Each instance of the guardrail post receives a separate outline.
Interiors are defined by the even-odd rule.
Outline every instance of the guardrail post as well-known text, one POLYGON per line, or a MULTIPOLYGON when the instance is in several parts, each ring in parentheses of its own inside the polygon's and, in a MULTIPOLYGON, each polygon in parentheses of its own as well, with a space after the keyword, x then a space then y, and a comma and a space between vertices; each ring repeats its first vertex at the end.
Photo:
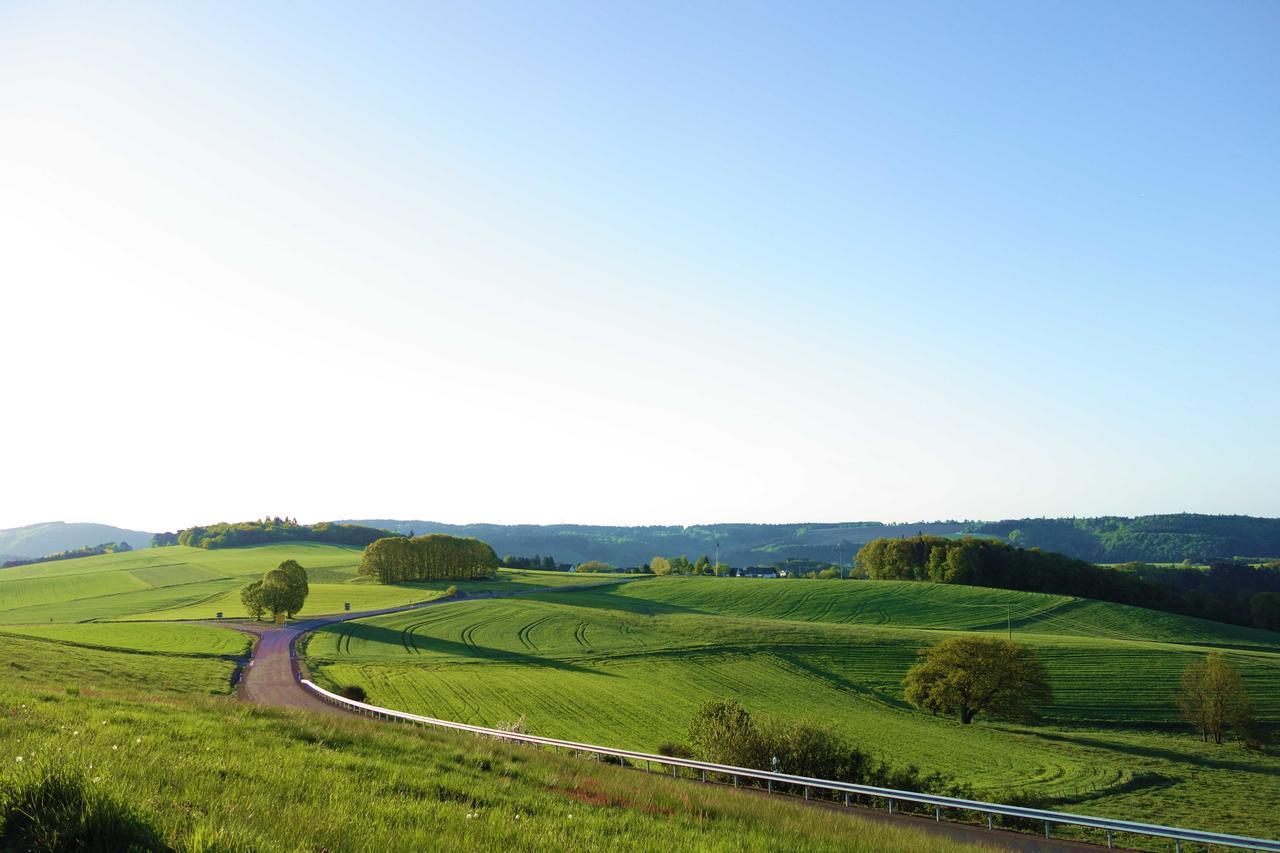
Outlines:
POLYGON ((735 773, 735 775, 733 775, 733 785, 736 789, 738 786, 738 777, 735 773))
POLYGON ((1175 839, 1175 853, 1181 853, 1181 846, 1180 839, 1175 839))
POLYGON ((988 812, 987 817, 987 825, 989 830, 993 830, 993 814, 988 812))
POLYGON ((1113 847, 1112 836, 1112 830, 1108 829, 1107 832, 1107 846, 1109 850, 1113 847))
POLYGON ((767 779, 767 792, 772 795, 772 779, 767 779))
POLYGON ((935 821, 940 823, 940 818, 941 810, 940 806, 935 806, 935 821))
POLYGON ((707 779, 707 771, 704 769, 701 774, 703 784, 704 783, 706 783, 707 779))
POLYGON ((847 809, 850 805, 850 796, 848 792, 844 792, 844 804, 847 809))
POLYGON ((809 800, 809 786, 805 785, 807 786, 804 786, 804 798, 806 801, 809 800))
POLYGON ((1048 839, 1050 838, 1050 825, 1047 820, 1045 823, 1045 838, 1048 839))
POLYGON ((888 810, 889 814, 893 814, 893 801, 890 797, 888 800, 888 810))

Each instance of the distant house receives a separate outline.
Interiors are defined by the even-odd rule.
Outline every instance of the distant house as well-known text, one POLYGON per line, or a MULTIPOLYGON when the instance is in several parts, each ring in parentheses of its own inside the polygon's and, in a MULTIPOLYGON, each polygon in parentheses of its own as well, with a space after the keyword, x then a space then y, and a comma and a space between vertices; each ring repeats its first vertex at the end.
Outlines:
POLYGON ((740 577, 763 578, 775 578, 779 577, 779 573, 775 568, 766 566, 753 566, 734 570, 734 575, 740 577))

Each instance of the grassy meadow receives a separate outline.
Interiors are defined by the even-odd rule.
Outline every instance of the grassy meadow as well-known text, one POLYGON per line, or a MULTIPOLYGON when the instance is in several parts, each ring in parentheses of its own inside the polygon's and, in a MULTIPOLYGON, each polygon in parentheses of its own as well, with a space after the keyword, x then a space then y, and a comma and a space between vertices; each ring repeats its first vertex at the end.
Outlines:
MULTIPOLYGON (((244 548, 213 550, 173 546, 17 567, 0 571, 0 625, 67 623, 114 620, 212 620, 220 611, 226 618, 247 617, 239 596, 242 587, 287 559, 295 559, 308 571, 310 591, 302 616, 342 612, 348 602, 353 611, 382 609, 440 598, 450 582, 379 584, 356 574, 362 550, 342 546, 299 542, 244 548)), ((460 590, 467 592, 598 582, 600 577, 553 572, 501 570, 494 581, 460 583, 460 590)))
POLYGON ((971 783, 976 795, 995 799, 1029 794, 1056 808, 1261 835, 1280 836, 1280 758, 1231 745, 1204 745, 1179 723, 1172 696, 1185 663, 1220 648, 1242 669, 1264 721, 1280 722, 1280 635, 1135 608, 1033 593, 889 582, 671 578, 502 601, 466 602, 336 625, 313 634, 305 650, 312 670, 328 686, 360 684, 378 704, 455 720, 492 725, 522 717, 534 733, 651 750, 663 741, 683 739, 689 715, 707 697, 735 697, 755 712, 826 719, 864 749, 897 765, 916 764, 971 783), (1012 621, 1015 639, 1034 645, 1046 663, 1056 695, 1042 726, 1014 725, 982 720, 973 726, 915 711, 902 701, 900 683, 917 650, 957 631, 1005 632, 1012 621))
MULTIPOLYGON (((66 780, 92 800, 91 812, 145 831, 156 844, 180 851, 227 851, 490 849, 744 850, 858 851, 977 850, 918 830, 780 801, 766 810, 752 794, 651 776, 597 763, 449 733, 390 726, 359 718, 260 708, 223 697, 182 695, 206 692, 220 674, 187 657, 178 671, 145 655, 78 649, 45 641, 4 639, 0 659, 12 685, 0 695, 0 824, 7 815, 19 822, 34 789, 51 776, 66 780), (39 668, 10 669, 9 664, 22 657, 42 660, 39 668)), ((5 834, 14 828, 0 826, 0 848, 18 842, 5 834)), ((35 811, 50 820, 55 813, 47 807, 35 811)))

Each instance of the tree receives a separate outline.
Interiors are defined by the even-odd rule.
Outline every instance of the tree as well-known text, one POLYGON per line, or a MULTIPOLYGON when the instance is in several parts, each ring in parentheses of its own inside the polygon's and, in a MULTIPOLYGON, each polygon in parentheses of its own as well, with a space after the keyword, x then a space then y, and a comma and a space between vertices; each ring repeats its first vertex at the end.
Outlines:
POLYGON ((959 636, 918 652, 922 660, 909 670, 903 682, 906 700, 914 706, 937 713, 956 713, 963 724, 969 724, 977 714, 986 714, 1014 719, 1031 720, 1038 716, 1038 709, 1053 698, 1044 666, 1030 647, 999 638, 980 636, 959 636))
POLYGON ((672 566, 670 561, 666 557, 655 556, 650 562, 650 568, 653 574, 660 576, 669 575, 672 573, 672 566))
POLYGON ((241 592, 241 600, 246 609, 256 620, 260 619, 266 608, 262 592, 263 581, 257 580, 244 587, 241 592))
POLYGON ((1256 626, 1266 629, 1280 631, 1280 595, 1274 592, 1264 591, 1256 594, 1251 597, 1249 605, 1250 616, 1256 626))
POLYGON ((758 739, 750 713, 737 701, 728 699, 718 699, 704 702, 690 719, 688 740, 697 755, 708 761, 739 766, 757 766, 760 758, 757 747, 758 739))
POLYGON ((591 560, 579 564, 576 568, 577 573, 601 573, 615 571, 612 565, 599 561, 591 560))
POLYGON ((305 569, 292 560, 287 560, 278 567, 266 573, 260 583, 260 594, 263 608, 275 617, 283 613, 290 617, 301 610, 309 591, 305 569))
POLYGON ((1227 729, 1234 729, 1247 740, 1252 739, 1254 726, 1251 700, 1238 670, 1230 665, 1222 652, 1212 652, 1202 661, 1195 661, 1186 665, 1181 678, 1181 692, 1178 697, 1178 704, 1185 720, 1200 730, 1203 740, 1207 742, 1211 735, 1215 744, 1221 744, 1227 729))
POLYGON ((712 564, 709 555, 703 555, 698 558, 693 567, 693 574, 700 575, 712 574, 712 564))

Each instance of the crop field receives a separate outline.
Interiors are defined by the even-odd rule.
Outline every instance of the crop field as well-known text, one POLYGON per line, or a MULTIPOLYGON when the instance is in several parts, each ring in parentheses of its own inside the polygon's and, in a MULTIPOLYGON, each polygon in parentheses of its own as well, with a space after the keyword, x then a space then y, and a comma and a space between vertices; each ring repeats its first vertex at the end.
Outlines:
POLYGON ((667 740, 683 740, 689 715, 707 697, 736 697, 754 712, 820 718, 839 728, 862 748, 897 765, 916 764, 969 782, 980 797, 1031 794, 1067 810, 1185 823, 1200 827, 1268 835, 1280 834, 1280 758, 1231 746, 1204 745, 1180 724, 1171 698, 1183 665, 1212 649, 1223 649, 1244 674, 1264 722, 1280 722, 1280 645, 1273 634, 1133 608, 1045 595, 963 587, 883 582, 670 578, 492 602, 466 602, 336 625, 313 634, 306 651, 312 671, 327 685, 361 684, 377 704, 460 721, 494 725, 520 718, 534 733, 650 750, 667 740), (900 684, 918 649, 959 631, 1006 632, 1011 621, 1015 638, 1036 646, 1049 671, 1056 697, 1040 726, 979 722, 973 726, 915 711, 903 702, 900 684), (1251 803, 1246 827, 1238 805, 1251 803))
MULTIPOLYGON (((167 632, 145 635, 133 631, 109 636, 38 637, 0 634, 0 673, 4 674, 7 696, 34 690, 64 693, 69 690, 88 694, 126 692, 166 696, 182 694, 230 694, 235 663, 217 653, 207 652, 209 648, 228 649, 232 656, 244 651, 244 642, 235 632, 194 626, 163 626, 178 632, 194 631, 189 635, 167 632), (144 651, 122 651, 124 644, 149 647, 144 651), (98 640, 113 643, 115 648, 97 647, 98 640), (96 645, 80 644, 86 638, 96 645), (168 646, 167 651, 159 651, 158 646, 168 646)), ((6 736, 1 725, 0 736, 6 736)))
MULTIPOLYGON (((310 592, 304 612, 308 615, 341 612, 349 602, 353 611, 379 609, 433 600, 451 584, 444 582, 381 585, 355 574, 362 551, 353 548, 312 543, 285 543, 260 547, 212 550, 174 546, 17 567, 0 571, 0 625, 66 623, 128 619, 143 620, 212 619, 221 611, 226 618, 248 616, 239 599, 240 588, 286 559, 296 559, 309 572, 310 592)), ((497 580, 461 583, 458 588, 465 592, 597 582, 599 577, 556 572, 502 570, 497 580)))
POLYGON ((0 694, 0 809, 54 773, 132 810, 134 824, 155 836, 163 849, 249 851, 439 849, 680 850, 897 851, 937 850, 946 853, 986 849, 957 843, 912 827, 890 826, 853 815, 779 802, 764 810, 754 795, 651 775, 449 733, 385 726, 356 717, 322 716, 260 708, 222 698, 166 696, 155 702, 142 695, 78 695, 21 688, 0 694))
POLYGON ((53 641, 69 645, 101 649, 155 653, 165 655, 246 656, 252 646, 249 635, 234 630, 187 624, 147 623, 88 623, 9 626, 0 629, 0 643, 17 636, 53 641))

